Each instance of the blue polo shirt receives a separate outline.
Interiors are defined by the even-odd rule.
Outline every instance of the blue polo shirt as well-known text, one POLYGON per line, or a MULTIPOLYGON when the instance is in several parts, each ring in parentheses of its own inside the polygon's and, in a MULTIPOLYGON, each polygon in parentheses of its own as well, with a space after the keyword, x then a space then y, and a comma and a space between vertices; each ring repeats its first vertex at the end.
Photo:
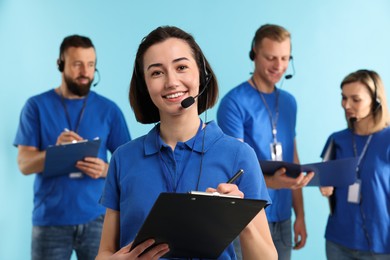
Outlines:
MULTIPOLYGON (((211 122, 195 136, 186 142, 178 142, 174 151, 160 139, 158 132, 159 125, 153 128, 149 133, 122 146, 115 152, 111 160, 109 171, 101 201, 104 206, 120 212, 120 248, 134 240, 136 234, 140 228, 155 201, 161 192, 169 192, 186 193, 193 190, 205 191, 209 187, 216 187, 221 183, 225 183, 240 169, 246 171, 236 182, 240 190, 245 193, 245 198, 260 199, 270 201, 262 173, 253 150, 246 144, 224 134, 215 122, 211 122), (202 160, 202 150, 204 154, 202 160)), ((223 253, 219 259, 234 259, 234 250, 231 244, 223 253)))
MULTIPOLYGON (((65 128, 74 130, 78 124, 78 134, 85 139, 91 140, 98 137, 101 141, 98 157, 107 162, 107 151, 113 153, 117 147, 130 140, 130 135, 123 115, 118 106, 110 100, 94 92, 90 92, 87 99, 62 99, 53 89, 29 98, 22 110, 14 145, 32 146, 43 152, 50 145, 55 145, 58 137, 65 128), (80 115, 85 104, 85 108, 81 120, 80 115), (66 114, 64 103, 68 112, 66 114)), ((34 192, 33 225, 42 226, 83 224, 95 219, 105 213, 105 208, 98 203, 105 182, 104 178, 93 179, 85 175, 81 178, 71 178, 67 175, 57 177, 45 178, 39 173, 35 175, 34 192)))
MULTIPOLYGON (((259 160, 271 160, 270 145, 273 142, 272 129, 268 111, 257 90, 252 87, 247 81, 245 81, 225 95, 219 106, 217 114, 218 124, 225 134, 244 140, 247 143, 254 149, 259 160)), ((293 162, 294 158, 294 145, 296 121, 297 107, 296 101, 292 95, 285 91, 278 89, 279 92, 278 105, 279 114, 277 122, 277 140, 282 144, 283 156, 283 161, 289 162, 293 162)), ((278 222, 287 220, 291 217, 292 199, 292 193, 290 189, 272 189, 268 189, 272 201, 272 205, 266 208, 267 216, 269 222, 278 222)), ((273 118, 276 118, 276 92, 269 93, 262 93, 272 113, 273 118)))
MULTIPOLYGON (((334 195, 336 200, 335 207, 333 214, 329 216, 325 235, 326 239, 351 249, 370 252, 371 251, 378 254, 390 254, 390 126, 373 135, 366 152, 359 166, 359 178, 361 181, 361 204, 348 203, 348 187, 337 187, 334 191, 334 195)), ((360 156, 369 136, 361 136, 353 134, 349 128, 332 134, 328 139, 327 144, 332 140, 335 148, 335 159, 340 159, 354 157, 353 138, 356 144, 357 154, 360 156)))

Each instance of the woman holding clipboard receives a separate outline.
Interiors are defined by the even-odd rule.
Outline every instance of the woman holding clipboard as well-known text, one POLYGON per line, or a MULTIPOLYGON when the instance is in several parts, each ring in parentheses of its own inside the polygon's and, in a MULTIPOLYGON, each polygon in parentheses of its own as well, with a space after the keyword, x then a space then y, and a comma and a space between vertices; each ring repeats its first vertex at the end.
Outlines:
MULTIPOLYGON (((158 196, 161 192, 184 193, 195 190, 220 193, 254 199, 270 200, 263 177, 254 152, 248 145, 233 138, 226 136, 214 122, 203 122, 198 116, 216 103, 218 92, 217 80, 210 66, 193 37, 179 28, 166 26, 157 28, 143 39, 137 52, 130 88, 129 99, 138 121, 145 124, 154 123, 155 127, 146 135, 130 142, 118 149, 112 157, 105 188, 101 202, 107 209, 99 252, 97 259, 157 259, 169 252, 169 245, 165 244, 154 245, 154 240, 150 239, 130 250, 132 242, 158 196), (232 184, 225 183, 241 168, 246 172, 232 184)), ((257 215, 240 234, 243 256, 248 259, 277 259, 277 254, 271 238, 264 209, 257 215)), ((236 259, 232 243, 224 250, 218 259, 236 259)))
POLYGON ((324 150, 323 156, 330 145, 334 146, 333 159, 341 159, 351 157, 358 158, 356 173, 356 182, 348 187, 321 187, 321 193, 325 196, 331 196, 331 214, 328 219, 325 236, 326 240, 326 253, 328 259, 390 259, 390 181, 390 121, 383 82, 375 71, 364 69, 351 73, 345 77, 341 84, 342 104, 347 122, 349 128, 332 134, 329 138, 324 150))

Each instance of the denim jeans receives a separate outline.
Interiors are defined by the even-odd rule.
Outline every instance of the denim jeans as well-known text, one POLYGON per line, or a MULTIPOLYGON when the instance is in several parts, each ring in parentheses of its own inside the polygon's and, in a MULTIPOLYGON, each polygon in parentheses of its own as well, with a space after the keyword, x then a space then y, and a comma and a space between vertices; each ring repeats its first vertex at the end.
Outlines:
POLYGON ((390 254, 377 254, 365 251, 353 250, 332 242, 328 240, 326 240, 326 251, 327 259, 330 260, 386 260, 390 259, 390 254))
MULTIPOLYGON (((272 236, 272 238, 278 253, 278 260, 288 260, 291 258, 292 242, 291 219, 281 222, 269 222, 270 231, 272 236)), ((237 260, 242 260, 242 253, 239 238, 237 237, 233 242, 236 255, 237 255, 237 260)))
POLYGON ((240 240, 238 236, 233 242, 234 250, 235 250, 236 258, 238 260, 240 260, 244 259, 242 257, 242 253, 241 249, 240 240))
POLYGON ((271 222, 267 223, 269 224, 271 234, 273 241, 278 253, 278 259, 281 260, 290 260, 291 258, 292 242, 292 238, 291 219, 288 219, 288 220, 280 222, 271 222))
POLYGON ((32 260, 61 260, 70 259, 70 258, 74 249, 78 259, 83 260, 95 259, 99 247, 104 216, 102 215, 96 219, 85 224, 64 226, 33 226, 32 235, 32 260))

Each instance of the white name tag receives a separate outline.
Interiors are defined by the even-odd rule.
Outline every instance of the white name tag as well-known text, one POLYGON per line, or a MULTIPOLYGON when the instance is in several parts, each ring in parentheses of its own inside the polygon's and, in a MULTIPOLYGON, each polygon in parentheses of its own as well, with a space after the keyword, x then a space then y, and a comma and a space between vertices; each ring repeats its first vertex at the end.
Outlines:
POLYGON ((348 202, 352 203, 356 203, 356 204, 360 203, 361 195, 361 182, 358 178, 355 183, 349 186, 348 193, 348 202))
POLYGON ((83 173, 81 172, 73 172, 69 174, 69 178, 82 178, 83 177, 83 173))
POLYGON ((282 161, 283 159, 282 144, 279 142, 275 142, 270 144, 270 149, 272 161, 282 161))

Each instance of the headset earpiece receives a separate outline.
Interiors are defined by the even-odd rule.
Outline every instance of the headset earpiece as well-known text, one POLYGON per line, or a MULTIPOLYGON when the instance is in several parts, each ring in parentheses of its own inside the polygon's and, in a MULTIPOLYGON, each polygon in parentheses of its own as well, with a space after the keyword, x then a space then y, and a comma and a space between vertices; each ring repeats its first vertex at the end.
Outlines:
POLYGON ((57 61, 58 69, 61 73, 62 71, 63 73, 65 64, 64 59, 63 61, 60 57, 57 61))
POLYGON ((255 44, 255 37, 252 41, 251 45, 251 49, 249 53, 249 56, 252 61, 254 60, 256 54, 254 50, 255 44))
POLYGON ((381 106, 381 102, 377 95, 377 87, 375 78, 371 76, 371 77, 373 81, 375 90, 374 90, 373 107, 373 112, 376 113, 381 106))
POLYGON ((204 56, 202 54, 201 71, 200 82, 202 87, 204 88, 206 84, 209 80, 211 75, 209 73, 207 70, 206 63, 204 56))
POLYGON ((377 95, 377 87, 375 78, 372 73, 372 71, 366 70, 362 70, 366 72, 373 82, 374 86, 374 90, 373 103, 373 113, 376 113, 377 111, 381 106, 381 102, 377 95))
POLYGON ((254 61, 255 56, 255 52, 252 50, 249 52, 249 56, 252 61, 254 61))
POLYGON ((376 98, 374 101, 373 107, 373 111, 374 113, 381 107, 381 103, 379 99, 380 98, 376 98))

